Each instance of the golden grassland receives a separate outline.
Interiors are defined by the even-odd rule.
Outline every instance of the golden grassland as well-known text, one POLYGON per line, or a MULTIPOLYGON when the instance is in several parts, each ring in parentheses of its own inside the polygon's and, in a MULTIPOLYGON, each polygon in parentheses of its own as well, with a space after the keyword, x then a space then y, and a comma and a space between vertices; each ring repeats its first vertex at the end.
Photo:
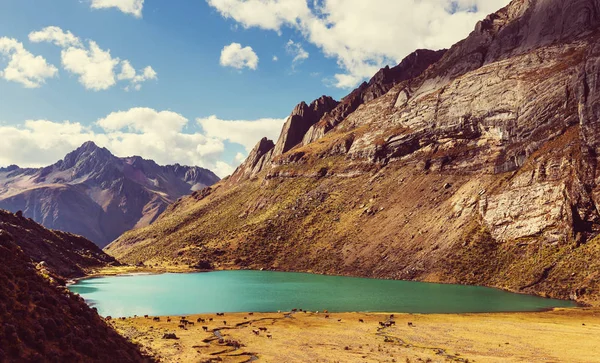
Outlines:
POLYGON ((532 313, 440 314, 397 314, 390 320, 390 314, 370 313, 322 313, 309 312, 283 313, 226 313, 223 317, 212 314, 188 316, 187 320, 196 323, 184 330, 180 328, 180 317, 160 318, 160 322, 141 317, 122 320, 111 320, 110 324, 120 333, 142 347, 163 362, 229 362, 234 363, 255 361, 262 362, 512 362, 600 362, 600 310, 578 308, 532 313), (178 340, 162 339, 165 333, 176 333, 178 340), (396 325, 381 327, 379 323, 394 320, 396 325), (207 319, 205 323, 197 322, 198 318, 207 319), (209 331, 202 330, 205 325, 209 331))

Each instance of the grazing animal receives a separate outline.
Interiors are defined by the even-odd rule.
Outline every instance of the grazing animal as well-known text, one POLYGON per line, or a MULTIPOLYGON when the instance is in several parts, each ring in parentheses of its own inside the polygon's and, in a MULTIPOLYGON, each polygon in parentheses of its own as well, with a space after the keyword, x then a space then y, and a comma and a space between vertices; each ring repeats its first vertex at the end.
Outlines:
POLYGON ((197 322, 201 322, 204 323, 205 321, 206 320, 202 318, 198 318, 197 321, 197 322))
POLYGON ((244 320, 247 320, 247 317, 245 315, 244 320))
POLYGON ((219 316, 223 316, 226 314, 222 313, 218 313, 215 315, 219 316))
POLYGON ((112 319, 112 317, 110 316, 108 316, 104 319, 107 321, 113 320, 112 319))
POLYGON ((255 315, 253 314, 255 313, 251 312, 247 315, 255 315))
POLYGON ((171 318, 167 318, 167 322, 171 322, 171 318))
POLYGON ((364 320, 363 319, 359 319, 360 324, 361 323, 364 323, 364 320))
POLYGON ((227 325, 227 323, 224 319, 223 324, 226 325, 227 325))
POLYGON ((213 321, 213 318, 209 318, 209 321, 213 321))
POLYGON ((208 331, 208 327, 206 326, 202 326, 202 328, 204 331, 208 331))
POLYGON ((160 322, 160 317, 155 317, 154 316, 153 321, 158 322, 160 322))
POLYGON ((394 318, 394 314, 391 314, 390 317, 390 319, 393 319, 394 318))
POLYGON ((295 312, 298 310, 295 308, 290 311, 295 312))
POLYGON ((187 325, 194 326, 194 322, 189 322, 188 320, 187 325))
POLYGON ((342 320, 343 319, 338 319, 338 322, 341 322, 342 320))
POLYGON ((145 317, 146 319, 150 317, 148 315, 144 315, 144 319, 145 317))
POLYGON ((325 318, 329 318, 329 315, 325 315, 325 318))
POLYGON ((392 320, 392 321, 389 322, 391 326, 392 325, 396 325, 396 322, 392 320))
POLYGON ((381 327, 385 327, 385 323, 383 322, 379 322, 379 324, 381 327))
POLYGON ((267 334, 267 338, 272 339, 272 335, 271 334, 267 334))
POLYGON ((260 332, 261 331, 265 331, 266 333, 267 329, 266 327, 259 327, 260 332))
POLYGON ((260 333, 260 331, 258 330, 253 329, 252 332, 256 335, 258 336, 260 333))
POLYGON ((408 322, 408 326, 410 327, 414 327, 414 324, 412 322, 408 322))
POLYGON ((185 325, 181 324, 178 326, 180 329, 184 329, 185 330, 186 329, 185 325))
POLYGON ((126 317, 121 317, 120 319, 124 321, 125 319, 126 321, 126 317))

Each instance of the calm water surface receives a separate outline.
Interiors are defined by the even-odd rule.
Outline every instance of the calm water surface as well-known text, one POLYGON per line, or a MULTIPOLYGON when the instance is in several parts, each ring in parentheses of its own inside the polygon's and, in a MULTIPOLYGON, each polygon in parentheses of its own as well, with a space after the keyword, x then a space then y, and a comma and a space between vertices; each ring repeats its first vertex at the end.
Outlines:
POLYGON ((312 311, 327 309, 331 312, 383 312, 438 313, 532 311, 553 307, 563 307, 576 306, 573 302, 510 293, 494 289, 482 287, 357 278, 308 274, 264 271, 220 271, 204 273, 120 276, 87 279, 70 286, 70 290, 79 294, 103 316, 164 315, 184 315, 219 312, 261 312, 288 311, 296 307, 312 311))

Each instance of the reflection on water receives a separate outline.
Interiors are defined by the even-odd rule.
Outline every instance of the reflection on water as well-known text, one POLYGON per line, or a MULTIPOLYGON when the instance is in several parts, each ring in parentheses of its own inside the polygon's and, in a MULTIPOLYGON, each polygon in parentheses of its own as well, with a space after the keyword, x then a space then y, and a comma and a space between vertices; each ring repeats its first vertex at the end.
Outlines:
POLYGON ((534 296, 515 294, 483 287, 358 278, 264 271, 219 271, 207 273, 184 274, 142 275, 98 278, 83 280, 69 287, 74 292, 81 294, 88 302, 93 301, 100 314, 105 316, 160 315, 179 315, 215 312, 243 312, 247 311, 268 312, 298 308, 314 311, 327 309, 332 312, 349 312, 354 311, 375 312, 442 313, 516 311, 533 311, 554 307, 574 306, 574 302, 548 299, 534 296))

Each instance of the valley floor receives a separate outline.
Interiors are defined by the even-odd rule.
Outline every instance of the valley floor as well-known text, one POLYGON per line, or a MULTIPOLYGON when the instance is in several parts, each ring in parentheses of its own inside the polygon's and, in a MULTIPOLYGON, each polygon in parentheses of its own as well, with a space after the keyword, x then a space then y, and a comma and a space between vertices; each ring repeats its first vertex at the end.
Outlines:
POLYGON ((165 316, 158 322, 150 317, 110 321, 118 332, 142 346, 161 361, 168 362, 278 362, 478 362, 600 362, 600 309, 558 309, 553 311, 533 313, 457 314, 442 315, 396 314, 392 320, 389 314, 369 313, 341 313, 331 314, 309 312, 283 313, 229 313, 218 317, 214 314, 195 315, 186 318, 196 324, 185 329, 178 328, 180 317, 172 317, 170 323, 165 316), (164 333, 176 333, 178 340, 163 339, 164 333), (379 323, 394 320, 396 324, 389 327, 381 327, 379 323), (205 323, 197 322, 198 318, 206 319, 205 323))

